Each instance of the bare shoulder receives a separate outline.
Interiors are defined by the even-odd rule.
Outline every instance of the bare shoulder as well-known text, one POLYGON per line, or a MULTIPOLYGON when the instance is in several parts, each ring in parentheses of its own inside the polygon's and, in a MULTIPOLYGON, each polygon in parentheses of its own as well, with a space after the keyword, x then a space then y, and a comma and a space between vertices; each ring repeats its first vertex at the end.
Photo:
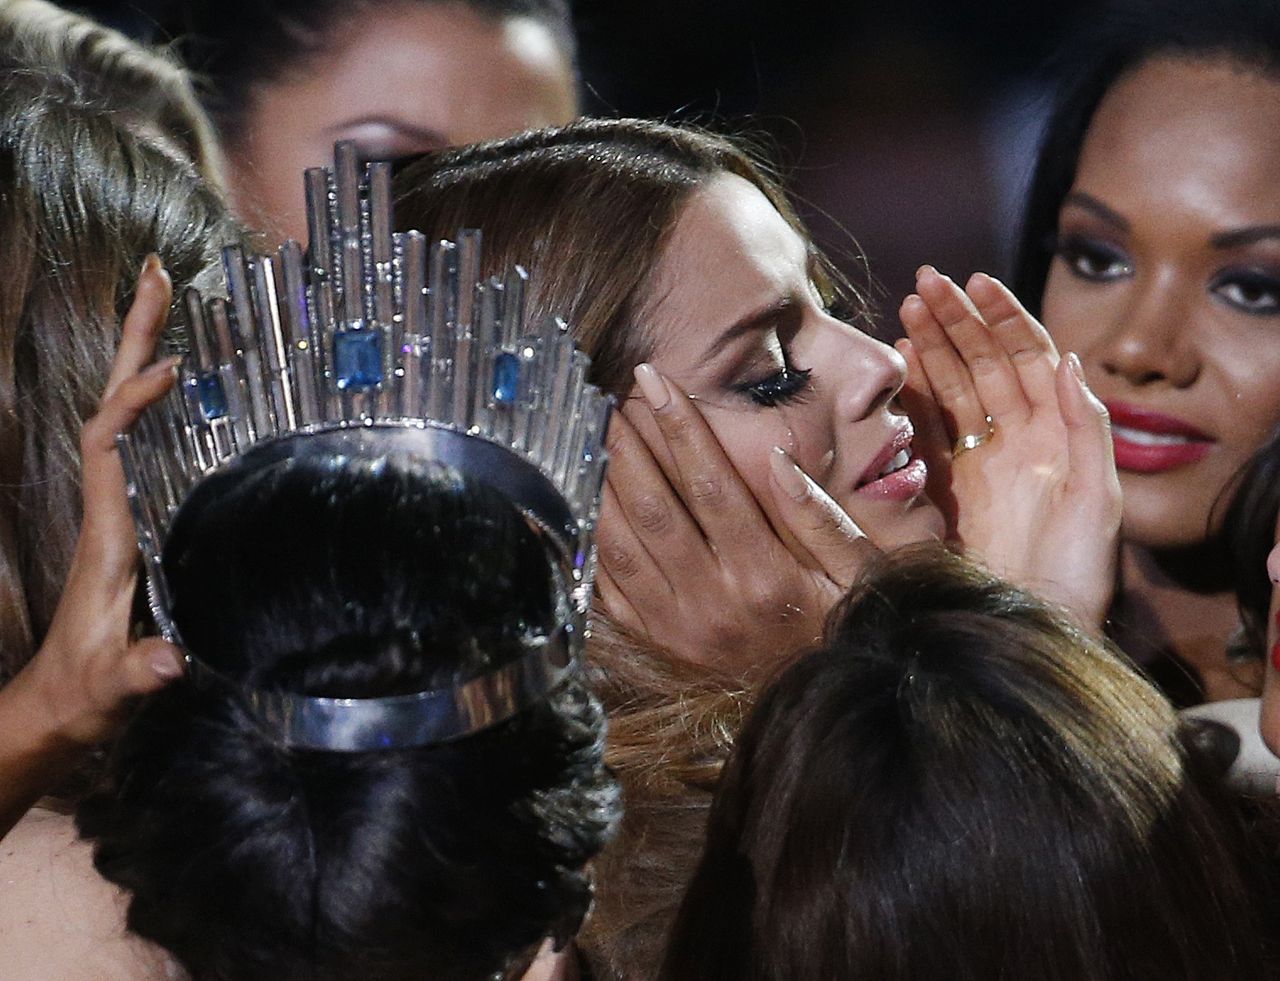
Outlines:
POLYGON ((174 981, 185 977, 159 949, 128 934, 125 926, 126 896, 100 877, 93 867, 91 847, 78 839, 71 817, 35 808, 0 841, 0 962, 5 965, 5 977, 20 977, 27 981, 174 981))

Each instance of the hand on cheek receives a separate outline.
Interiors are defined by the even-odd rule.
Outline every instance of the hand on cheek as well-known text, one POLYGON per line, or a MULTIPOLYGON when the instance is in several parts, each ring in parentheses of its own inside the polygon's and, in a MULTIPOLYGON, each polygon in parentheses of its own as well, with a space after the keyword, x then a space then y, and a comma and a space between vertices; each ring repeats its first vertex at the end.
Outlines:
POLYGON ((786 541, 731 461, 695 403, 649 365, 636 370, 642 401, 631 401, 615 418, 609 435, 610 469, 598 536, 600 561, 599 592, 603 608, 627 627, 684 658, 744 674, 784 659, 818 640, 827 613, 875 550, 848 516, 778 448, 766 462, 770 511, 785 528, 786 541))

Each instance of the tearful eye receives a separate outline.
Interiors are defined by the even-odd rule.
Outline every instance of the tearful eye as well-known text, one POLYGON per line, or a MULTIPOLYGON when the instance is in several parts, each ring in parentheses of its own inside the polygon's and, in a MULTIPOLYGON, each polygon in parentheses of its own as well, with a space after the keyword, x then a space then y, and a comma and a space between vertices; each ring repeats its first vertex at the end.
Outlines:
POLYGON ((1246 314, 1264 316, 1280 313, 1280 278, 1259 270, 1241 270, 1221 274, 1210 286, 1211 291, 1225 303, 1246 314))
POLYGON ((808 390, 811 373, 811 369, 799 369, 788 365, 764 378, 735 386, 737 390, 762 407, 771 407, 801 401, 808 390))
POLYGON ((1134 272, 1132 262, 1124 252, 1107 243, 1072 235, 1067 235, 1058 240, 1052 250, 1077 277, 1092 282, 1109 282, 1128 277, 1134 272))

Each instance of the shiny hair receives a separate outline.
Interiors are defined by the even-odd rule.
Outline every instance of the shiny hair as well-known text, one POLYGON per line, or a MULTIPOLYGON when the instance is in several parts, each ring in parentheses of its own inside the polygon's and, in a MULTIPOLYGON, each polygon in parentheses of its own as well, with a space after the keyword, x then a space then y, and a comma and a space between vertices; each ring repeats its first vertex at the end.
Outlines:
POLYGON ((833 614, 824 643, 789 669, 761 699, 741 732, 715 797, 704 854, 680 912, 661 977, 673 980, 778 981, 1038 978, 1047 981, 1126 981, 1133 978, 1219 979, 1278 976, 1275 830, 1258 837, 1216 783, 1217 770, 1184 749, 1174 709, 1116 654, 1034 598, 933 545, 884 559, 833 614))
POLYGON ((253 104, 254 90, 300 69, 361 18, 422 5, 454 7, 497 22, 510 18, 529 18, 549 28, 575 74, 578 47, 568 0, 145 0, 139 4, 157 26, 156 37, 170 41, 201 82, 199 92, 226 146, 235 148, 253 104))
MULTIPOLYGON (((654 339, 644 326, 653 293, 653 271, 689 197, 701 186, 722 173, 741 177, 757 188, 807 243, 811 239, 780 186, 763 163, 729 139, 698 128, 634 119, 590 119, 403 161, 394 180, 396 225, 443 236, 469 226, 484 231, 483 270, 488 276, 519 262, 533 271, 529 300, 534 315, 564 316, 580 348, 592 357, 592 381, 613 394, 624 395, 632 385, 632 368, 652 354, 654 339)), ((832 299, 851 300, 862 323, 870 323, 867 308, 837 274, 834 267, 810 244, 817 286, 832 299)))
POLYGON ((1016 294, 1038 317, 1056 242, 1059 210, 1075 179, 1080 154, 1096 110, 1115 83, 1153 59, 1163 57, 1222 60, 1280 78, 1280 4, 1255 0, 1222 0, 1210 4, 1191 0, 1135 0, 1113 5, 1106 14, 1089 20, 1056 60, 1061 78, 1029 190, 1011 283, 1016 294))
POLYGON ((134 126, 195 164, 206 179, 217 185, 222 183, 223 160, 210 123, 196 97, 190 76, 167 49, 144 45, 85 16, 67 11, 45 0, 0 0, 0 73, 31 73, 57 76, 73 87, 79 100, 126 116, 134 126))
MULTIPOLYGON (((97 871, 129 892, 129 929, 171 951, 196 981, 406 981, 426 976, 452 981, 483 981, 530 954, 547 935, 567 942, 589 907, 592 886, 586 868, 618 818, 618 790, 603 762, 604 711, 579 679, 572 675, 544 698, 497 725, 446 743, 384 751, 344 753, 282 747, 248 709, 236 688, 183 681, 149 698, 118 741, 101 782, 76 810, 80 834, 93 841, 97 871)), ((164 548, 175 621, 189 649, 235 684, 337 698, 383 697, 451 685, 526 655, 526 637, 549 634, 558 624, 553 558, 545 541, 507 497, 447 468, 382 460, 298 458, 216 475, 180 511, 164 548)))
POLYGON ((80 519, 80 431, 102 394, 126 311, 145 255, 157 252, 179 289, 188 284, 214 285, 220 246, 236 240, 239 232, 216 192, 201 180, 191 163, 177 158, 156 136, 139 130, 116 109, 85 103, 76 84, 34 72, 7 75, 0 88, 0 279, 0 679, 10 676, 29 659, 46 631, 59 598, 77 537, 80 519))
MULTIPOLYGON (((728 173, 755 185, 806 241, 810 239, 778 184, 751 155, 721 136, 686 126, 624 119, 588 120, 402 162, 394 181, 397 227, 421 229, 429 238, 450 237, 462 226, 483 229, 482 273, 491 276, 519 262, 532 271, 528 299, 532 316, 563 315, 581 348, 592 357, 592 381, 621 398, 631 388, 633 367, 650 356, 655 340, 643 325, 654 298, 653 272, 688 199, 706 182, 728 173)), ((710 793, 751 694, 742 682, 682 660, 600 617, 588 649, 597 685, 610 716, 609 761, 624 782, 627 806, 619 836, 598 862, 598 902, 580 941, 597 974, 604 977, 649 978, 660 958, 667 930, 699 851, 710 793)), ((816 283, 829 299, 850 295, 825 259, 813 249, 816 283)))

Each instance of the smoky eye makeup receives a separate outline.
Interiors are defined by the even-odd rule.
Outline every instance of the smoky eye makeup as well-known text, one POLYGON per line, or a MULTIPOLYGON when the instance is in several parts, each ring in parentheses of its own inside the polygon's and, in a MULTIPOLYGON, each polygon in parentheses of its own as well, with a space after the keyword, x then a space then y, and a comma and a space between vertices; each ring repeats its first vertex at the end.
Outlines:
POLYGON ((1100 238, 1075 232, 1060 232, 1049 239, 1048 251, 1063 263, 1075 277, 1089 282, 1104 283, 1128 277, 1133 274, 1133 263, 1125 251, 1116 245, 1100 238))
POLYGON ((1280 272, 1253 265, 1223 269, 1209 283, 1208 290, 1222 303, 1249 316, 1268 317, 1280 315, 1280 272))
POLYGON ((810 392, 812 369, 794 364, 790 353, 791 345, 800 328, 804 310, 799 303, 784 307, 778 320, 770 329, 764 340, 765 350, 734 372, 735 379, 727 385, 731 392, 760 408, 770 408, 803 402, 810 392))

